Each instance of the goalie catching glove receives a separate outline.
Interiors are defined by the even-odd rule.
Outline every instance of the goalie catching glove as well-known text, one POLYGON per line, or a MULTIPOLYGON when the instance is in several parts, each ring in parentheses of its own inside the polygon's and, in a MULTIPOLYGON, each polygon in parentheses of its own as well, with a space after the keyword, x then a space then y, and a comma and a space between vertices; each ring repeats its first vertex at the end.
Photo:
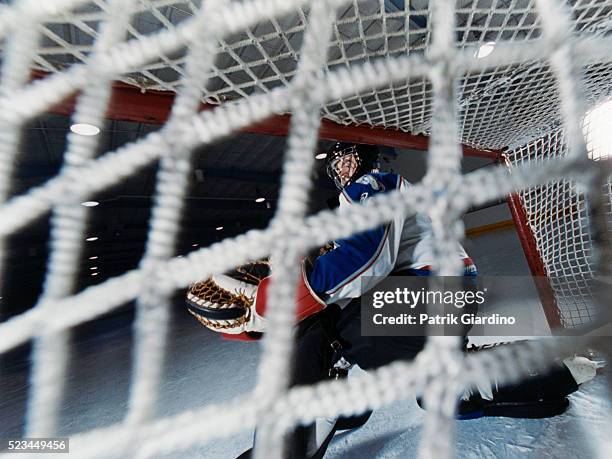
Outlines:
MULTIPOLYGON (((261 280, 257 286, 242 281, 226 275, 216 275, 206 280, 192 285, 188 291, 187 298, 188 311, 202 324, 211 330, 222 333, 224 337, 229 339, 250 340, 259 339, 262 333, 266 331, 266 321, 265 316, 267 297, 267 293, 271 278, 267 277, 261 280)), ((303 272, 298 281, 296 296, 296 323, 325 308, 325 303, 317 297, 307 284, 303 272)))

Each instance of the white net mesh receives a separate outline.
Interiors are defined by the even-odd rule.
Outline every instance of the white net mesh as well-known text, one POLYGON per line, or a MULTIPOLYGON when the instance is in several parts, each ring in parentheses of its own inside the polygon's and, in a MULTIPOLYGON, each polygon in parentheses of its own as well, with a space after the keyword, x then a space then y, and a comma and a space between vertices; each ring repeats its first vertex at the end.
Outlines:
POLYGON ((588 242, 581 204, 568 181, 591 183, 594 169, 583 157, 585 152, 580 123, 585 106, 611 93, 612 40, 609 1, 572 1, 568 6, 552 0, 470 0, 429 2, 268 0, 199 2, 102 0, 21 0, 0 9, 0 34, 4 39, 0 100, 0 241, 52 210, 51 255, 43 294, 34 308, 0 325, 0 353, 33 339, 35 343, 26 434, 41 437, 56 432, 67 362, 66 330, 137 298, 135 360, 128 415, 122 424, 77 435, 71 439, 71 451, 81 457, 106 455, 155 456, 258 424, 262 434, 257 453, 262 457, 279 456, 282 432, 290 426, 320 416, 355 413, 415 394, 424 395, 429 407, 420 453, 423 457, 447 456, 451 453, 456 395, 479 379, 496 377, 500 383, 519 379, 528 367, 545 366, 553 354, 566 351, 568 344, 545 341, 463 357, 454 338, 432 338, 414 363, 395 363, 358 378, 287 390, 296 258, 308 248, 379 225, 401 209, 429 214, 434 224, 439 274, 458 273, 453 247, 464 232, 458 222, 463 211, 523 188, 526 207, 559 199, 537 185, 560 179, 554 192, 576 201, 573 221, 560 226, 545 223, 539 234, 543 257, 574 257, 568 269, 591 273, 588 254, 601 248, 588 242), (258 384, 253 393, 223 406, 212 406, 160 420, 151 418, 159 389, 170 295, 175 289, 254 259, 283 253, 270 293, 270 332, 266 334, 258 384), (293 113, 277 214, 269 228, 228 239, 179 259, 172 257, 190 165, 190 151, 276 113, 293 113), (376 125, 431 135, 428 175, 405 196, 393 193, 376 198, 341 215, 330 211, 304 217, 320 114, 340 123, 376 125), (20 196, 9 197, 9 184, 19 149, 19 131, 25 122, 76 91, 80 91, 73 120, 97 125, 103 117, 113 79, 178 93, 170 118, 161 131, 93 160, 97 137, 69 136, 64 166, 56 177, 20 196), (80 252, 87 210, 78 203, 158 159, 160 163, 155 201, 146 251, 139 268, 75 294, 75 265, 80 252), (510 176, 504 166, 460 176, 461 142, 489 148, 526 144, 524 140, 544 136, 542 140, 514 150, 516 166, 510 176), (563 251, 546 246, 561 232, 571 242, 563 251), (41 81, 27 83, 32 66, 53 73, 41 81), (200 99, 220 104, 215 110, 197 113, 200 99), (483 58, 488 46, 495 41, 495 52, 483 58), (554 146, 553 152, 529 154, 554 146), (563 143, 556 128, 563 123, 563 143))
MULTIPOLYGON (((592 292, 592 282, 594 274, 591 257, 592 246, 586 197, 584 191, 580 192, 575 182, 570 180, 561 180, 523 190, 520 194, 527 219, 527 223, 534 236, 541 259, 555 295, 555 304, 549 306, 555 310, 563 327, 572 327, 594 323, 599 311, 592 292)), ((508 159, 515 165, 527 163, 536 163, 545 159, 564 157, 567 153, 567 146, 564 136, 564 131, 560 127, 547 135, 509 152, 508 159)), ((596 126, 598 135, 606 131, 605 124, 594 126, 588 115, 583 124, 590 156, 597 160, 607 159, 610 153, 609 144, 600 145, 599 139, 591 134, 596 126)), ((608 201, 607 220, 611 219, 609 204, 612 198, 612 190, 609 179, 604 185, 602 191, 608 201)), ((600 106, 607 110, 607 100, 600 106)), ((593 120, 597 124, 601 120, 593 120)))
MULTIPOLYGON (((459 118, 464 143, 497 149, 511 145, 559 119, 560 114, 554 74, 546 60, 531 58, 464 72, 458 80, 459 118)), ((286 9, 288 13, 265 19, 221 37, 215 63, 206 73, 207 87, 204 99, 215 104, 256 94, 269 93, 273 88, 287 86, 296 73, 309 11, 308 3, 300 7, 286 9)), ((326 71, 345 69, 380 57, 423 56, 431 45, 431 20, 428 1, 397 2, 352 0, 341 3, 327 46, 327 59, 323 66, 326 71)), ((369 88, 323 104, 323 116, 341 123, 381 126, 417 133, 429 133, 432 113, 433 88, 427 76, 418 74, 381 85, 374 91, 369 88)), ((542 36, 542 25, 533 0, 477 1, 465 0, 456 3, 454 42, 459 47, 479 47, 484 44, 505 42, 524 43, 542 36)), ((67 18, 61 16, 44 24, 43 35, 35 59, 38 69, 56 71, 86 61, 96 38, 99 23, 105 19, 104 2, 77 2, 85 4, 67 18), (62 30, 69 27, 68 35, 62 30)), ((191 30, 192 16, 201 2, 160 1, 137 2, 134 18, 126 30, 128 38, 141 39, 161 28, 173 32, 191 30)), ((145 65, 118 76, 121 80, 147 89, 177 90, 185 73, 186 50, 173 50, 159 53, 145 65)), ((612 27, 610 23, 611 5, 599 0, 572 1, 572 27, 583 36, 605 36, 612 27)), ((610 62, 599 62, 584 66, 586 91, 590 99, 609 91, 610 62)))

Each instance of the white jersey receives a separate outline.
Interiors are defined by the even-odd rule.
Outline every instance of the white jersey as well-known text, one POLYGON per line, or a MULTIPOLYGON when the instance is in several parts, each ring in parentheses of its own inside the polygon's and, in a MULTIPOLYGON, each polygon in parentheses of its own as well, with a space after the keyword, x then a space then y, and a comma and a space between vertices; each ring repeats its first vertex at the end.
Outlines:
MULTIPOLYGON (((409 215, 397 214, 389 223, 335 242, 335 249, 317 258, 312 269, 307 275, 310 286, 327 304, 334 303, 341 304, 358 297, 375 286, 383 278, 395 271, 416 270, 429 271, 434 265, 433 234, 429 217, 415 214, 409 215)), ((343 189, 339 199, 341 210, 347 206, 362 202, 379 193, 383 193, 398 189, 407 190, 411 185, 399 175, 391 173, 371 173, 365 175, 343 189)), ((457 248, 457 257, 469 260, 466 251, 458 243, 457 248)))
MULTIPOLYGON (((421 269, 425 267, 435 268, 434 245, 434 237, 431 222, 428 216, 420 214, 414 214, 404 219, 401 235, 398 248, 398 253, 394 268, 395 271, 409 269, 421 269)), ((455 251, 459 259, 469 259, 468 255, 462 245, 457 243, 455 251)), ((406 190, 411 186, 406 180, 402 178, 402 189, 406 190)))

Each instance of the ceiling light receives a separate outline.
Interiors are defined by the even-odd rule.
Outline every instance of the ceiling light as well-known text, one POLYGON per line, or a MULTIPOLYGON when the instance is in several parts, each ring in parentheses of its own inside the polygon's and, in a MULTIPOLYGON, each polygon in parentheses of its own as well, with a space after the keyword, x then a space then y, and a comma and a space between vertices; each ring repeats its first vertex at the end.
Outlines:
POLYGON ((100 132, 100 128, 94 125, 86 123, 77 123, 70 126, 70 130, 74 133, 81 135, 88 136, 92 136, 96 135, 100 132))
POLYGON ((193 246, 191 247, 197 247, 200 245, 196 243, 195 243, 191 245, 193 246))
POLYGON ((475 55, 476 58, 480 59, 484 58, 492 53, 495 47, 495 43, 494 41, 490 41, 490 42, 483 43, 479 48, 475 55))
POLYGON ((612 125, 612 97, 588 111, 585 116, 582 125, 583 133, 585 140, 589 159, 595 160, 604 159, 612 156, 612 131, 610 128, 612 125))
POLYGON ((84 201, 86 202, 82 202, 81 205, 87 207, 94 207, 99 205, 99 202, 97 201, 84 201))
POLYGON ((259 187, 255 187, 255 193, 254 193, 256 197, 255 201, 256 203, 260 203, 265 201, 265 197, 263 197, 263 194, 260 188, 259 187))
POLYGON ((92 266, 94 267, 90 267, 90 270, 96 270, 99 268, 96 266, 92 266))
POLYGON ((315 156, 315 159, 320 160, 325 159, 327 157, 327 153, 320 153, 315 156))
POLYGON ((219 231, 223 229, 225 227, 221 226, 220 226, 215 228, 217 229, 215 230, 219 231))
POLYGON ((94 272, 90 274, 92 275, 90 276, 96 276, 100 273, 96 272, 94 272))
POLYGON ((98 256, 93 256, 89 257, 89 260, 94 260, 98 259, 98 256))
POLYGON ((89 237, 85 239, 87 240, 86 241, 90 242, 97 241, 98 239, 98 237, 89 237))

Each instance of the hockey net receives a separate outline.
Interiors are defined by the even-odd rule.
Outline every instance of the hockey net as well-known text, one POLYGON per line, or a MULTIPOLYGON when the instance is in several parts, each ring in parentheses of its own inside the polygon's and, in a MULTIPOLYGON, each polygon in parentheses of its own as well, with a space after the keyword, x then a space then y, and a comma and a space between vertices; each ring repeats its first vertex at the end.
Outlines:
MULTIPOLYGON (((212 1, 59 0, 43 2, 22 0, 0 9, 0 34, 4 38, 0 97, 0 241, 51 211, 51 252, 43 294, 34 308, 0 325, 0 353, 32 339, 34 346, 26 435, 50 436, 57 431, 68 357, 67 330, 137 299, 133 373, 128 414, 121 424, 73 436, 70 449, 81 457, 128 453, 141 457, 157 456, 257 425, 261 434, 256 453, 261 457, 279 457, 282 433, 293 425, 312 421, 316 417, 356 413, 416 394, 424 396, 429 408, 420 448, 421 457, 451 455, 454 426, 453 413, 458 394, 482 378, 496 378, 499 383, 517 381, 529 368, 546 366, 553 357, 583 344, 581 340, 532 342, 463 357, 453 337, 432 337, 415 362, 396 362, 360 377, 287 390, 294 291, 298 256, 311 247, 376 226, 401 209, 428 214, 434 223, 439 275, 453 275, 461 271, 450 247, 463 233, 460 216, 466 209, 519 191, 548 273, 609 274, 610 250, 606 226, 610 203, 600 198, 610 161, 588 162, 581 126, 584 111, 612 93, 611 5, 606 1, 502 0, 421 1, 279 0, 212 1), (153 415, 160 384, 171 293, 207 276, 268 255, 280 255, 270 294, 270 330, 265 337, 257 387, 242 399, 160 419, 153 415), (269 228, 222 241, 182 258, 173 258, 192 150, 280 112, 292 115, 278 210, 269 228), (406 196, 390 193, 340 215, 329 211, 305 217, 320 116, 342 124, 362 124, 430 135, 428 173, 406 196), (20 196, 11 196, 9 185, 19 150, 19 132, 26 121, 79 91, 73 122, 100 125, 116 79, 147 89, 177 91, 169 121, 160 131, 96 158, 97 138, 70 134, 62 170, 56 177, 20 196), (160 165, 146 251, 139 268, 79 292, 73 291, 87 213, 78 203, 157 160, 160 165), (461 143, 485 149, 508 148, 512 174, 503 166, 460 175, 461 143), (572 201, 562 222, 542 219, 560 199, 572 201), (29 82, 31 68, 51 73, 41 81, 29 82), (198 113, 201 100, 219 107, 198 113)), ((574 299, 593 293, 576 290, 559 295, 574 299)), ((590 309, 579 304, 578 320, 590 309)))
MULTIPOLYGON (((601 312, 593 294, 593 280, 596 276, 591 259, 592 239, 589 226, 588 203, 584 190, 573 180, 559 180, 523 190, 519 193, 526 219, 522 224, 527 226, 535 240, 537 253, 531 254, 541 266, 544 275, 548 277, 554 298, 542 298, 545 308, 549 309, 551 325, 569 328, 595 324, 601 312)), ((546 135, 508 152, 507 157, 512 165, 564 157, 568 153, 565 131, 558 127, 546 135)), ((603 126, 598 129, 599 137, 593 135, 594 125, 604 120, 599 117, 610 110, 609 100, 605 100, 586 115, 582 125, 590 157, 596 161, 606 161, 611 151, 603 126)), ((606 220, 611 220, 612 191, 609 177, 602 186, 606 209, 606 220)))

